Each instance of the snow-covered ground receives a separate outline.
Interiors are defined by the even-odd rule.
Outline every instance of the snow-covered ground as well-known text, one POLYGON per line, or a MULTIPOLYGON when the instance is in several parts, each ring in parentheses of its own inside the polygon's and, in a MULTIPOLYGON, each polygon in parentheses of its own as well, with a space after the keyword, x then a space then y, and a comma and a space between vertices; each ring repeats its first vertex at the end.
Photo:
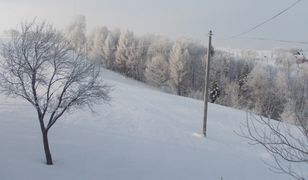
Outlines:
POLYGON ((0 180, 18 180, 22 179, 33 180, 103 180, 221 180, 257 180, 290 179, 290 176, 272 173, 261 160, 268 160, 269 156, 263 148, 256 146, 251 146, 247 144, 246 140, 233 133, 239 130, 240 123, 245 121, 245 112, 212 104, 209 105, 208 128, 208 138, 198 136, 201 132, 203 105, 202 101, 167 94, 143 84, 123 77, 110 71, 104 70, 104 75, 107 82, 113 85, 112 102, 108 105, 95 106, 96 114, 81 110, 65 116, 52 128, 49 135, 50 139, 51 149, 55 164, 51 166, 45 165, 42 142, 37 118, 34 109, 24 101, 12 99, 7 99, 0 95, 0 180))

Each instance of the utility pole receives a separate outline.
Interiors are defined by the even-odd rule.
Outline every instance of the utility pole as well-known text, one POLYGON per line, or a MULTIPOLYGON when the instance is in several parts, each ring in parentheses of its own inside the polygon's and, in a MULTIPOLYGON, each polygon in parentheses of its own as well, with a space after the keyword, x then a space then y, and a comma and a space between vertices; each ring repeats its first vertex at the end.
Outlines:
POLYGON ((204 107, 203 124, 203 134, 206 138, 207 128, 207 119, 208 101, 208 90, 209 84, 208 86, 209 74, 210 67, 211 49, 212 32, 210 29, 209 34, 209 38, 207 50, 207 57, 206 61, 205 78, 204 95, 204 107))

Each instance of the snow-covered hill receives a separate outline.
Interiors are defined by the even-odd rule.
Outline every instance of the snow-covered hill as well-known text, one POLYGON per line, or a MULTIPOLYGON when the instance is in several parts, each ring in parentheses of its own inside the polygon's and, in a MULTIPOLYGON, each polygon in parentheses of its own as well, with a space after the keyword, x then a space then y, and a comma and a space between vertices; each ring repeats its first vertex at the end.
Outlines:
POLYGON ((107 82, 113 85, 112 102, 108 105, 95 106, 96 114, 81 110, 65 116, 51 129, 50 136, 51 149, 55 163, 52 167, 44 164, 44 157, 38 121, 34 109, 23 101, 12 99, 7 99, 0 95, 0 180, 17 180, 21 179, 36 180, 67 180, 71 179, 78 180, 186 180, 221 180, 257 180, 290 179, 287 175, 273 174, 261 160, 267 161, 269 157, 265 150, 260 147, 248 145, 245 139, 237 136, 234 132, 239 130, 240 123, 245 121, 245 112, 212 104, 209 106, 208 129, 208 138, 200 137, 203 106, 202 101, 166 94, 141 83, 131 80, 104 69, 104 75, 107 82))

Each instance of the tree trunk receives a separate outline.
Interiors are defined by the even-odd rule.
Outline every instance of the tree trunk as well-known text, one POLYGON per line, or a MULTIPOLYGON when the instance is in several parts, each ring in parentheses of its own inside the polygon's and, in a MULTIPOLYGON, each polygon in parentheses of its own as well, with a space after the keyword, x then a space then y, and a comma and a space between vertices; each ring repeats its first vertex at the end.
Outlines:
POLYGON ((42 132, 43 138, 43 142, 44 148, 46 159, 46 163, 47 165, 51 165, 53 164, 52 157, 50 151, 48 139, 48 130, 47 132, 46 130, 42 132))

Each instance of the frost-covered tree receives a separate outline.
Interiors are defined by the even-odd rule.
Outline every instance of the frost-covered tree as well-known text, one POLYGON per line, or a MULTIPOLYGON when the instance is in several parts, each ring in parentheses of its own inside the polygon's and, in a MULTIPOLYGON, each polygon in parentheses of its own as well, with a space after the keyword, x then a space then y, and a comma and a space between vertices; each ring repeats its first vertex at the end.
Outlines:
POLYGON ((149 42, 146 38, 142 37, 138 39, 138 44, 137 51, 138 57, 137 62, 138 60, 137 66, 136 79, 141 81, 145 81, 145 72, 146 64, 148 59, 147 55, 149 47, 151 42, 149 42))
POLYGON ((155 56, 158 54, 160 54, 167 57, 168 56, 169 56, 171 49, 173 45, 171 41, 169 39, 159 36, 149 35, 147 35, 143 38, 147 44, 148 48, 147 55, 148 60, 150 60, 155 56))
POLYGON ((240 89, 241 90, 239 91, 244 93, 246 90, 245 86, 247 83, 247 79, 249 72, 249 68, 248 64, 245 64, 242 69, 241 72, 240 76, 238 81, 240 89))
POLYGON ((65 113, 72 110, 86 106, 90 108, 95 104, 109 100, 109 86, 104 83, 100 76, 100 66, 94 62, 85 60, 84 54, 79 52, 58 32, 51 26, 44 23, 39 24, 31 23, 22 24, 21 30, 16 30, 12 31, 10 41, 1 45, 0 76, 0 90, 9 96, 21 98, 29 102, 34 108, 37 114, 43 139, 46 161, 49 166, 53 163, 48 141, 48 133, 51 128, 61 117, 65 113))
POLYGON ((102 58, 104 66, 109 69, 113 69, 113 66, 115 57, 116 47, 116 43, 114 37, 113 38, 112 34, 108 34, 108 35, 104 43, 104 45, 102 51, 102 58))
POLYGON ((135 79, 137 79, 138 73, 138 67, 139 61, 141 57, 140 50, 138 49, 143 47, 139 47, 139 43, 138 41, 134 39, 131 44, 129 48, 127 50, 127 58, 126 63, 127 71, 126 75, 135 79))
POLYGON ((238 81, 238 89, 239 87, 238 96, 241 107, 247 107, 248 103, 247 102, 249 92, 248 83, 248 77, 250 70, 249 71, 249 66, 246 62, 242 68, 238 81))
POLYGON ((291 84, 288 81, 287 73, 282 69, 280 68, 277 73, 276 77, 275 78, 275 84, 273 84, 272 88, 275 88, 275 92, 279 98, 281 98, 283 105, 283 111, 280 115, 282 120, 288 120, 289 122, 293 122, 295 121, 294 116, 295 118, 295 110, 294 112, 295 105, 293 100, 291 97, 290 90, 289 88, 291 84))
POLYGON ((87 51, 87 47, 85 45, 87 41, 86 36, 86 19, 84 15, 80 15, 76 16, 73 22, 66 28, 64 33, 65 35, 65 36, 74 48, 79 51, 83 50, 84 52, 87 51))
POLYGON ((162 55, 158 55, 154 57, 153 57, 151 61, 148 62, 146 67, 145 72, 146 82, 150 83, 151 85, 158 86, 158 87, 161 86, 167 85, 166 84, 169 78, 169 71, 168 69, 169 65, 166 57, 162 55))
POLYGON ((306 124, 307 127, 308 125, 308 65, 303 65, 302 68, 292 80, 290 83, 289 89, 289 93, 290 97, 289 96, 288 104, 286 104, 290 107, 285 109, 288 109, 293 115, 293 120, 295 119, 296 120, 301 119, 301 123, 306 124))
POLYGON ((104 55, 105 40, 106 40, 109 33, 108 29, 105 27, 97 27, 99 28, 95 28, 88 38, 88 51, 91 59, 97 59, 101 61, 106 68, 106 61, 104 57, 105 53, 104 55))
POLYGON ((246 100, 249 101, 248 104, 249 108, 251 108, 256 112, 261 115, 271 118, 275 119, 279 119, 280 115, 281 114, 283 110, 283 105, 282 100, 276 93, 274 88, 272 88, 274 83, 273 80, 273 75, 271 67, 265 67, 262 65, 260 65, 255 67, 249 75, 248 78, 248 82, 249 94, 246 100))
POLYGON ((188 49, 189 55, 190 60, 188 61, 191 63, 188 64, 189 68, 189 73, 188 75, 189 83, 188 85, 190 90, 190 94, 194 92, 195 91, 202 91, 204 86, 204 80, 205 74, 204 76, 205 70, 205 63, 206 48, 198 42, 191 39, 181 39, 181 43, 188 49))
POLYGON ((175 43, 172 48, 171 52, 170 53, 169 63, 170 75, 170 83, 171 87, 175 90, 178 95, 184 95, 186 94, 188 89, 187 85, 189 82, 188 76, 189 74, 190 54, 189 55, 188 49, 184 48, 180 43, 175 43))
MULTIPOLYGON (((238 95, 239 95, 239 87, 237 82, 236 81, 232 81, 225 86, 223 90, 222 90, 224 94, 221 93, 221 94, 218 100, 219 100, 219 103, 226 106, 237 108, 243 108, 241 105, 241 100, 238 95)), ((243 107, 245 108, 247 107, 243 107)))
POLYGON ((269 88, 271 84, 270 83, 269 74, 267 70, 264 66, 258 66, 253 69, 248 78, 249 96, 246 100, 248 105, 249 105, 249 108, 253 109, 258 113, 264 115, 268 114, 269 113, 266 107, 266 103, 265 103, 267 96, 269 93, 270 88, 269 88))
POLYGON ((131 58, 131 52, 132 46, 134 39, 133 33, 127 30, 126 31, 122 31, 118 41, 117 48, 114 65, 115 65, 115 69, 121 73, 126 74, 128 73, 128 69, 127 64, 128 59, 131 58))
MULTIPOLYGON (((214 55, 211 62, 210 72, 209 79, 211 85, 212 85, 216 84, 219 89, 219 96, 216 97, 214 101, 219 104, 231 106, 225 102, 226 98, 223 96, 227 96, 231 95, 230 92, 227 91, 227 87, 230 83, 230 79, 231 79, 229 75, 230 69, 230 59, 224 52, 217 50, 214 55)), ((232 94, 233 97, 235 95, 233 94, 232 94)))

